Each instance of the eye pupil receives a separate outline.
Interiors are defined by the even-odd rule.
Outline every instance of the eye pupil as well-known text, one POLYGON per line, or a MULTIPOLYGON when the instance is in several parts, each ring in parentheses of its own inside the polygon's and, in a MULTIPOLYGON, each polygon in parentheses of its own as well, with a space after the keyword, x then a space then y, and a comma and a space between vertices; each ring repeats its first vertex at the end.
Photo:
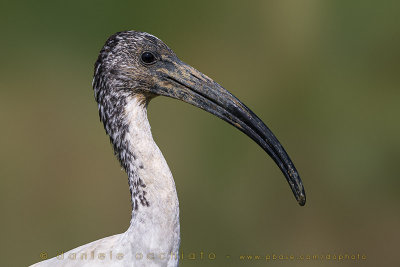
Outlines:
POLYGON ((152 63, 156 61, 156 59, 153 53, 149 52, 144 52, 141 56, 141 58, 143 62, 148 64, 152 63))

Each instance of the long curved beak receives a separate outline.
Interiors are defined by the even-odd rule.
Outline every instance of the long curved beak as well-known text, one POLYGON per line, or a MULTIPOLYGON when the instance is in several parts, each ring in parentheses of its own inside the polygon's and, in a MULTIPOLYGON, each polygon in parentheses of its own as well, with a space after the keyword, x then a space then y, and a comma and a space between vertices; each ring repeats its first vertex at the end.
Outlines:
POLYGON ((165 68, 161 68, 157 70, 155 86, 151 89, 151 93, 158 95, 162 95, 178 99, 193 105, 211 113, 229 123, 243 132, 263 148, 279 167, 286 178, 296 199, 302 207, 306 201, 306 197, 303 185, 299 175, 293 163, 284 149, 278 140, 268 127, 254 113, 232 94, 210 78, 188 65, 176 59, 169 61, 165 68))

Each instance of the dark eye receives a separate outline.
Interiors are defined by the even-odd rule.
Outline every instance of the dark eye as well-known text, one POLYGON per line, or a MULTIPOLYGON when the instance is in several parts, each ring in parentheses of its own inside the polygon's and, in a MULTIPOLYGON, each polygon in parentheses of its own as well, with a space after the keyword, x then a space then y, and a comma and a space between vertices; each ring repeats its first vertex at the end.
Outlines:
POLYGON ((150 52, 143 52, 141 56, 141 59, 144 63, 149 64, 154 63, 156 60, 156 58, 154 54, 150 52))

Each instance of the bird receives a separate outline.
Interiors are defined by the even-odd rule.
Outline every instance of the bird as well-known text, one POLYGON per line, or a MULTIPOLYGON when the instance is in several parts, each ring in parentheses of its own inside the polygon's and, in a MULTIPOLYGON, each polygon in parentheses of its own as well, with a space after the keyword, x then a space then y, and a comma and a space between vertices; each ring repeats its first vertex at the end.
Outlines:
POLYGON ((252 139, 273 159, 284 175, 298 203, 302 206, 306 203, 305 190, 299 174, 290 158, 279 141, 265 123, 235 96, 212 79, 180 60, 172 50, 160 39, 146 32, 129 30, 115 33, 108 38, 101 50, 95 63, 93 80, 92 84, 100 118, 112 145, 114 153, 128 177, 132 208, 130 224, 126 232, 101 239, 60 254, 53 258, 31 265, 36 267, 51 266, 178 266, 180 241, 179 203, 174 180, 166 161, 152 136, 151 129, 147 116, 147 108, 150 101, 157 96, 164 96, 182 101, 204 110, 231 124, 252 139))

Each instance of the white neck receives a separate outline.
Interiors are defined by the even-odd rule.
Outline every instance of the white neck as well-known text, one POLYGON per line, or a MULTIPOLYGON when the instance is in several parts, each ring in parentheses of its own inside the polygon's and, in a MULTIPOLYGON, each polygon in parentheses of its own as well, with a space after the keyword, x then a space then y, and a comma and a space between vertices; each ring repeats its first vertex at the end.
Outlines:
POLYGON ((136 97, 131 97, 127 102, 125 109, 125 117, 128 127, 128 131, 125 137, 127 148, 126 153, 131 156, 124 155, 129 162, 129 184, 132 195, 132 217, 129 229, 124 235, 124 239, 131 243, 133 249, 140 253, 164 253, 165 255, 178 254, 180 240, 179 207, 175 184, 169 168, 161 152, 153 139, 149 123, 147 117, 147 104, 136 97))

